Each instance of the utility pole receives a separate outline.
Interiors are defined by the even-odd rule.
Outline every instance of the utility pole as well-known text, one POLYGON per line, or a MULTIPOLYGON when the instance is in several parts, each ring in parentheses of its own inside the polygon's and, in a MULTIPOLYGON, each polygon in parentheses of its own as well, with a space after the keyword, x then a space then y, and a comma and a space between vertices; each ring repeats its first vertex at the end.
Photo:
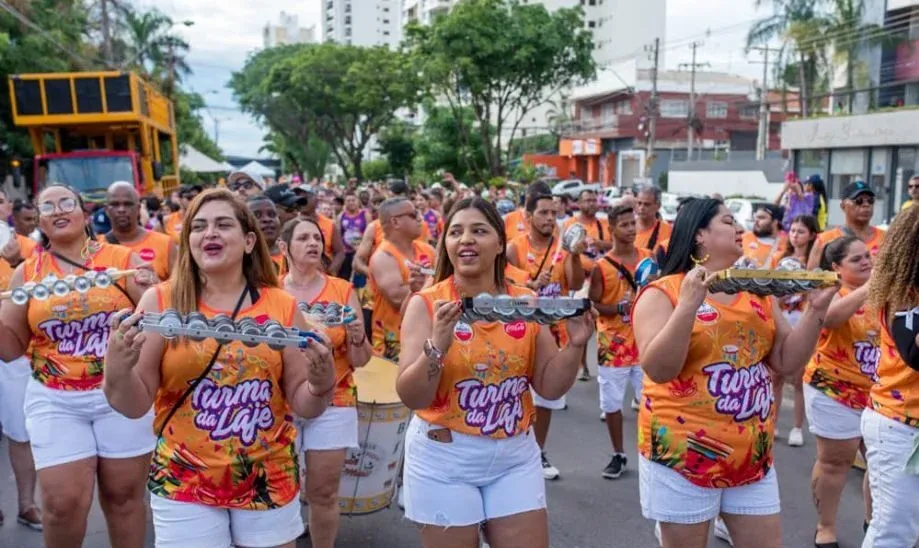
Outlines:
MULTIPOLYGON (((696 116, 696 96, 695 92, 696 70, 698 68, 711 66, 707 63, 697 63, 697 49, 704 44, 701 42, 693 42, 690 46, 692 49, 692 63, 687 66, 691 69, 691 83, 688 126, 687 155, 687 160, 692 160, 694 147, 695 133, 694 125, 696 116)), ((681 64, 681 68, 688 65, 681 64)))
POLYGON ((652 88, 648 115, 649 119, 647 143, 647 157, 645 161, 642 176, 644 179, 650 176, 655 153, 654 149, 655 145, 657 118, 659 114, 658 84, 659 58, 660 38, 656 38, 653 47, 653 66, 651 71, 652 79, 652 88))
POLYGON ((770 51, 779 51, 768 47, 756 47, 750 49, 763 52, 763 79, 760 88, 760 102, 759 117, 756 158, 761 161, 765 159, 765 154, 768 147, 769 138, 768 123, 769 114, 768 107, 768 81, 769 55, 770 51))
POLYGON ((108 0, 100 0, 101 4, 101 27, 103 38, 103 48, 106 64, 110 67, 114 66, 112 42, 108 8, 108 0))
POLYGON ((168 49, 168 65, 167 88, 167 96, 170 100, 174 100, 173 91, 175 83, 175 68, 176 60, 174 50, 174 44, 172 40, 169 40, 167 45, 168 49))

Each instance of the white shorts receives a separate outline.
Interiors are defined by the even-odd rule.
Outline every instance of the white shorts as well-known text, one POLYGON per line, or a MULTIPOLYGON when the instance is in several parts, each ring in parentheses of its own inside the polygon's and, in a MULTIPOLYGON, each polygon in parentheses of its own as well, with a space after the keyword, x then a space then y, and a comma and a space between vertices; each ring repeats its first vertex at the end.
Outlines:
POLYGON ((919 428, 908 426, 884 416, 871 409, 865 409, 861 418, 863 439, 867 450, 868 476, 871 496, 873 500, 872 518, 861 548, 899 548, 916 545, 919 539, 919 475, 908 474, 903 470, 919 435, 919 428))
POLYGON ((544 398, 537 393, 536 390, 531 387, 531 392, 533 397, 534 405, 541 408, 552 410, 563 410, 566 406, 566 396, 562 396, 561 398, 554 400, 549 400, 544 398))
POLYGON ((452 432, 452 442, 446 443, 428 439, 427 431, 442 428, 415 416, 410 422, 406 435, 404 477, 405 516, 416 523, 444 527, 469 526, 489 520, 546 508, 545 482, 541 466, 540 451, 532 432, 501 440, 452 432))
POLYGON ((803 388, 806 415, 811 433, 822 438, 832 440, 848 440, 861 438, 861 419, 862 411, 857 411, 834 400, 819 390, 809 385, 805 384, 803 388))
POLYGON ((151 494, 150 501, 153 518, 156 548, 231 548, 236 545, 248 548, 275 547, 296 540, 304 531, 300 502, 296 499, 280 508, 263 511, 227 509, 176 501, 151 494))
POLYGON ((319 416, 311 419, 295 418, 294 423, 297 429, 297 436, 296 449, 299 454, 309 450, 330 450, 354 448, 358 448, 358 416, 356 407, 329 407, 319 416))
POLYGON ((69 391, 57 390, 46 387, 34 379, 30 379, 26 389, 24 411, 36 469, 41 469, 76 461, 95 456, 112 459, 132 458, 152 452, 156 442, 153 430, 153 409, 140 419, 128 419, 113 409, 108 403, 101 389, 86 391, 69 391))
POLYGON ((640 496, 643 517, 659 522, 689 525, 710 521, 722 513, 749 516, 773 515, 780 513, 780 501, 777 477, 774 467, 758 482, 738 487, 720 489, 699 487, 672 469, 639 456, 640 496))
POLYGON ((21 443, 29 442, 29 436, 26 428, 24 410, 25 393, 31 376, 31 366, 29 360, 23 356, 11 362, 0 361, 0 424, 3 432, 10 440, 21 443))
POLYGON ((601 366, 598 370, 599 402, 601 411, 605 413, 615 413, 621 411, 623 407, 623 402, 627 387, 631 383, 635 399, 639 399, 643 380, 643 372, 640 366, 616 367, 601 366))

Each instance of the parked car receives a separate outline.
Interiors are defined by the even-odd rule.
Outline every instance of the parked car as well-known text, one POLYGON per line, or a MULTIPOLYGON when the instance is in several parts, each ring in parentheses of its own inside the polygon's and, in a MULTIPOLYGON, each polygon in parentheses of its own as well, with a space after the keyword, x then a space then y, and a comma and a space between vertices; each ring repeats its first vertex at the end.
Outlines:
POLYGON ((563 180, 556 184, 552 191, 553 195, 566 195, 575 200, 579 198, 581 192, 588 190, 599 192, 601 188, 601 184, 587 184, 580 180, 576 179, 571 179, 567 180, 563 180))
POLYGON ((742 224, 747 231, 752 231, 753 227, 755 211, 763 204, 768 204, 772 203, 764 200, 756 200, 732 198, 725 200, 725 205, 731 210, 738 222, 742 224))

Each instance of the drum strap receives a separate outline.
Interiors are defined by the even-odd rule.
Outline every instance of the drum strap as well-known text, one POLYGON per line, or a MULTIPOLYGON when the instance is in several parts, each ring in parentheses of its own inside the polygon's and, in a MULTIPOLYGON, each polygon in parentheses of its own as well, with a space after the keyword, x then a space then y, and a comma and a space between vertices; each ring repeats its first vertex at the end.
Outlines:
POLYGON ((535 275, 531 277, 532 282, 538 279, 542 271, 548 257, 552 252, 552 245, 554 241, 554 236, 552 236, 546 249, 545 255, 544 255, 537 271, 535 275))
MULTIPOLYGON (((73 261, 54 251, 49 252, 57 259, 70 265, 85 271, 91 270, 87 266, 73 261)), ((119 290, 128 300, 135 308, 137 304, 124 287, 114 282, 112 286, 119 290)))
POLYGON ((629 285, 635 292, 638 288, 634 278, 631 272, 622 264, 614 260, 607 255, 603 257, 607 261, 615 268, 619 271, 623 278, 629 285))
MULTIPOLYGON (((158 433, 158 438, 162 438, 166 427, 171 419, 188 397, 211 371, 224 345, 220 343, 204 369, 198 377, 192 382, 170 410, 162 424, 158 433)), ((258 300, 258 291, 253 288, 247 283, 240 296, 231 316, 231 320, 235 321, 238 314, 247 295, 249 295, 253 304, 258 300)))

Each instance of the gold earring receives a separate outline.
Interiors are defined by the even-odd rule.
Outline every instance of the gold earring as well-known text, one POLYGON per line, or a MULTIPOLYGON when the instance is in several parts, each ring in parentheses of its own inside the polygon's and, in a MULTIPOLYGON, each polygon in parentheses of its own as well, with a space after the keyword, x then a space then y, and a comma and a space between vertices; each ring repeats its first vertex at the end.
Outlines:
POLYGON ((692 261, 696 266, 701 266, 705 264, 710 258, 710 254, 706 254, 698 260, 692 253, 690 257, 692 261))

